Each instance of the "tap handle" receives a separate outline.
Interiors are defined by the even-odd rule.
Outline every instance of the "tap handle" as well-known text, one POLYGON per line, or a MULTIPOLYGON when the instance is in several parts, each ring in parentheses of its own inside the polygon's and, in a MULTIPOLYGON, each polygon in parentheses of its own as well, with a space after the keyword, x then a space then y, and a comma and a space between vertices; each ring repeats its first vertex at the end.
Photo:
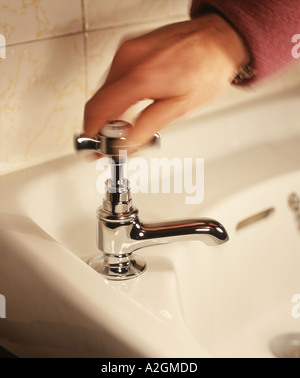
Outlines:
POLYGON ((96 139, 94 139, 83 134, 77 135, 77 133, 74 137, 74 147, 77 152, 88 151, 98 151, 100 148, 100 140, 96 139))
MULTIPOLYGON (((113 121, 109 121, 103 128, 96 136, 92 138, 85 135, 86 134, 75 135, 74 140, 74 147, 77 152, 88 151, 94 151, 98 153, 103 155, 114 156, 118 156, 120 150, 129 150, 134 151, 138 149, 138 146, 134 145, 127 140, 127 136, 129 131, 133 126, 129 123, 125 121, 119 120, 115 120, 113 121)), ((160 145, 160 133, 156 133, 148 144, 153 145, 160 145)))

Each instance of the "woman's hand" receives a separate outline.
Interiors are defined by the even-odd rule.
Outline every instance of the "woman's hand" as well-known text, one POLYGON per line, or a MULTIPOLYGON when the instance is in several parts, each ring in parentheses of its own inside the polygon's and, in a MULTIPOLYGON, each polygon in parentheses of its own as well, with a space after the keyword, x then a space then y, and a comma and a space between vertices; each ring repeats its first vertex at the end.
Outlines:
POLYGON ((135 126, 130 135, 131 141, 135 144, 140 145, 145 143, 152 137, 154 133, 190 110, 203 104, 212 98, 230 84, 237 73, 249 60, 247 52, 237 32, 220 16, 212 13, 199 18, 166 26, 139 37, 123 42, 119 48, 114 58, 108 75, 104 84, 86 104, 84 118, 84 132, 91 136, 96 134, 108 120, 119 119, 128 108, 140 100, 147 99, 152 99, 153 103, 143 110, 136 120, 135 126))

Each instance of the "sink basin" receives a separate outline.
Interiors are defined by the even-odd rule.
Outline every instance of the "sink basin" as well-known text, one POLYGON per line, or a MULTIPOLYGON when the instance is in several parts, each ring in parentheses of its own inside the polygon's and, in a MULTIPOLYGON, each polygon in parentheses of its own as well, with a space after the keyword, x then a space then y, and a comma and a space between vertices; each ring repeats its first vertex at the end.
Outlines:
POLYGON ((300 132, 297 118, 292 111, 299 102, 300 91, 295 89, 283 95, 273 97, 180 122, 163 133, 162 156, 176 156, 173 146, 185 137, 187 141, 180 152, 181 157, 205 157, 205 195, 202 204, 190 205, 185 203, 183 196, 175 193, 167 194, 136 193, 133 198, 143 221, 152 222, 200 217, 213 217, 224 225, 230 237, 229 242, 220 246, 210 247, 200 242, 183 242, 141 249, 139 253, 147 262, 147 271, 137 278, 120 282, 108 281, 92 269, 86 262, 98 253, 95 240, 96 208, 101 204, 102 196, 96 191, 96 181, 99 174, 94 163, 88 163, 74 155, 64 157, 0 177, 0 293, 6 298, 6 318, 0 319, 0 345, 21 357, 273 357, 269 342, 280 334, 300 332, 300 319, 292 316, 292 297, 300 293, 300 230, 295 214, 288 205, 288 197, 293 192, 300 194, 300 132), (190 142, 189 133, 197 136, 190 142))

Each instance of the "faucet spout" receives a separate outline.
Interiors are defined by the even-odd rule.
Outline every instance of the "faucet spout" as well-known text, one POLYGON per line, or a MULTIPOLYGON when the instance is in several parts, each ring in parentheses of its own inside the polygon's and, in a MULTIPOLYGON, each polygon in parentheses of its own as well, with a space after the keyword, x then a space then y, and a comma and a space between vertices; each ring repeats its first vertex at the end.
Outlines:
POLYGON ((229 239, 228 235, 222 224, 213 219, 207 218, 176 221, 166 223, 144 224, 140 222, 137 209, 132 208, 125 213, 113 213, 100 206, 97 213, 98 222, 97 233, 97 241, 98 247, 102 252, 102 256, 97 256, 90 261, 91 266, 107 278, 121 280, 137 276, 144 270, 146 265, 142 258, 137 256, 133 253, 142 248, 158 245, 181 241, 201 241, 207 245, 212 246, 224 243, 229 239))
POLYGON ((159 223, 147 225, 143 225, 136 220, 130 234, 131 239, 137 242, 135 244, 135 250, 149 246, 187 240, 192 241, 201 241, 210 246, 222 244, 229 240, 228 234, 222 224, 213 219, 207 218, 200 219, 195 219, 175 221, 168 223, 159 223))

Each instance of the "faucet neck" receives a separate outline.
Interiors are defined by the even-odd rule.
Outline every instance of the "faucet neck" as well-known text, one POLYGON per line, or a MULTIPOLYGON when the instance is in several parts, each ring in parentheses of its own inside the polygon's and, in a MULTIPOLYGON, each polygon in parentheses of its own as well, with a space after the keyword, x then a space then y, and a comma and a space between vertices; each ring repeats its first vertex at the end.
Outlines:
POLYGON ((124 214, 129 213, 133 209, 132 205, 132 201, 129 183, 128 179, 121 179, 117 181, 110 179, 106 181, 105 193, 102 206, 105 211, 111 214, 124 214))
POLYGON ((126 163, 126 155, 121 154, 118 156, 113 157, 111 167, 111 178, 106 181, 105 188, 105 193, 103 201, 103 209, 107 212, 114 214, 122 214, 130 212, 132 209, 132 200, 130 190, 130 185, 128 180, 124 176, 124 166, 126 163))

